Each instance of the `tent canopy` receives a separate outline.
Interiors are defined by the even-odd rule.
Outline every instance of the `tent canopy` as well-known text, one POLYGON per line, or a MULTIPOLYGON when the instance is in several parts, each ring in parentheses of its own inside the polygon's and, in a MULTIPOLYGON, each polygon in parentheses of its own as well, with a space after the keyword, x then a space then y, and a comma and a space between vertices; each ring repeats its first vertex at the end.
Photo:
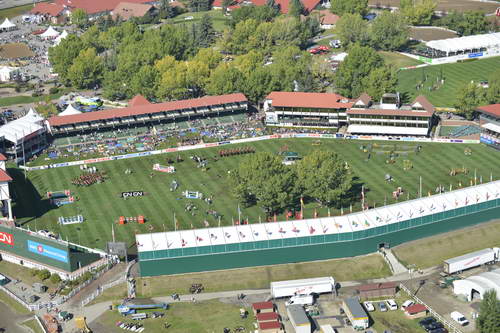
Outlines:
POLYGON ((0 136, 4 136, 5 140, 16 144, 26 137, 44 128, 41 123, 43 119, 37 112, 32 109, 30 109, 28 113, 24 116, 8 123, 0 128, 0 136))
POLYGON ((68 104, 67 108, 57 116, 61 116, 72 115, 78 114, 81 114, 82 112, 73 107, 73 105, 72 104, 68 104))
POLYGON ((10 29, 16 27, 16 25, 11 22, 7 17, 1 25, 0 24, 0 29, 10 29))
POLYGON ((470 50, 475 49, 496 47, 500 47, 500 32, 495 33, 487 34, 469 36, 437 40, 426 42, 426 45, 431 48, 445 52, 454 52, 464 50, 470 50))
POLYGON ((49 27, 45 32, 41 34, 41 37, 46 38, 53 38, 59 36, 59 32, 58 32, 51 26, 49 26, 49 27))

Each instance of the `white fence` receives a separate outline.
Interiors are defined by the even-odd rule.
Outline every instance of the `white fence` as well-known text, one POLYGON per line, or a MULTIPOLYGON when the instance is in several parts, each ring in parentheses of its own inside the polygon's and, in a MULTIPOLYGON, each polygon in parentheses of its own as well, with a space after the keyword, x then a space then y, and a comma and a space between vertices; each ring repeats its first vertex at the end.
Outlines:
POLYGON ((120 278, 114 281, 107 284, 105 284, 99 287, 91 294, 81 302, 81 307, 83 307, 91 302, 100 295, 106 290, 110 288, 120 284, 126 282, 126 276, 121 276, 120 278))
POLYGON ((440 139, 413 137, 381 136, 365 135, 357 135, 329 134, 303 133, 288 133, 286 134, 278 134, 249 138, 210 143, 187 146, 183 146, 176 148, 170 148, 159 150, 142 152, 89 159, 77 161, 66 162, 32 167, 20 166, 20 168, 30 171, 80 165, 97 163, 116 160, 154 155, 205 148, 209 148, 231 144, 239 144, 267 140, 285 138, 304 138, 327 139, 367 140, 374 140, 398 142, 429 142, 452 143, 458 143, 479 144, 480 140, 445 139, 440 139))
POLYGON ((428 310, 430 314, 438 320, 443 323, 443 325, 447 327, 451 333, 462 333, 459 329, 455 327, 452 323, 443 317, 438 313, 432 309, 429 305, 424 302, 415 295, 402 283, 399 284, 400 289, 404 291, 418 303, 423 304, 428 310))

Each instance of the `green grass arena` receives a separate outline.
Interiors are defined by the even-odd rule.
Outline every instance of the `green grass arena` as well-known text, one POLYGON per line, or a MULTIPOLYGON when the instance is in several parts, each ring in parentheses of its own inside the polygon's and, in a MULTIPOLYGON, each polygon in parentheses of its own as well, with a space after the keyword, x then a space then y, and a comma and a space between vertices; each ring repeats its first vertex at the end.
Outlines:
MULTIPOLYGON (((82 187, 73 186, 70 181, 82 173, 79 167, 67 167, 28 172, 26 180, 23 170, 13 168, 8 170, 14 179, 12 190, 14 197, 14 214, 19 224, 32 230, 47 229, 59 233, 63 239, 86 246, 103 249, 106 242, 111 240, 112 226, 120 216, 131 216, 144 215, 148 221, 143 225, 136 224, 114 225, 116 241, 126 241, 131 247, 135 242, 135 233, 170 231, 174 230, 174 212, 181 229, 202 228, 205 218, 212 227, 217 225, 216 218, 204 214, 209 208, 222 214, 221 225, 229 225, 238 217, 237 208, 238 204, 228 187, 227 171, 236 168, 246 155, 222 158, 215 162, 211 159, 222 147, 179 152, 185 162, 173 163, 177 170, 174 174, 156 173, 150 178, 153 163, 165 164, 168 156, 176 157, 177 153, 127 159, 94 164, 99 170, 107 172, 109 178, 105 183, 82 187), (45 192, 70 189, 79 200, 72 204, 57 208, 51 206, 45 196, 45 192), (209 205, 203 201, 181 198, 181 191, 199 191, 214 197, 213 205, 209 205), (62 226, 57 223, 58 216, 72 216, 82 214, 86 220, 81 224, 62 226), (202 172, 188 156, 196 155, 210 158, 207 172, 202 172), (119 193, 126 191, 146 191, 147 196, 122 200, 119 193), (185 206, 189 201, 198 207, 195 214, 185 211, 185 206), (176 192, 170 192, 170 184, 174 178, 181 185, 176 192), (126 168, 134 172, 130 175, 125 175, 126 168)), ((254 146, 257 152, 267 151, 276 153, 285 148, 303 155, 314 149, 335 151, 345 159, 354 173, 365 186, 367 203, 373 206, 396 203, 390 194, 400 185, 406 191, 403 200, 417 198, 420 175, 423 180, 423 193, 433 192, 438 185, 457 187, 459 183, 469 185, 475 169, 479 180, 489 181, 491 175, 497 180, 500 173, 499 152, 480 144, 419 143, 423 150, 417 154, 412 152, 397 158, 395 164, 386 164, 387 155, 372 153, 370 160, 360 147, 375 142, 328 139, 321 139, 321 145, 313 145, 318 139, 276 139, 223 147, 254 146), (464 167, 471 171, 468 175, 449 176, 450 169, 464 167), (414 167, 408 171, 403 170, 403 160, 410 160, 414 167), (395 181, 389 183, 383 179, 389 173, 395 181), (464 151, 468 147, 472 149, 472 156, 465 156, 464 151)), ((265 217, 259 207, 242 208, 242 218, 247 219, 252 223, 258 223, 260 215, 263 221, 265 217)), ((327 208, 318 206, 314 203, 306 203, 304 218, 312 218, 316 208, 320 217, 327 216, 327 208)), ((380 141, 380 150, 386 149, 382 145, 397 145, 396 150, 406 146, 411 150, 417 143, 380 141)), ((353 204, 353 212, 362 209, 359 201, 353 204)), ((341 214, 339 210, 331 209, 332 216, 341 214)), ((349 207, 343 207, 344 213, 349 211, 349 207)), ((285 220, 284 216, 278 216, 278 220, 285 220)))

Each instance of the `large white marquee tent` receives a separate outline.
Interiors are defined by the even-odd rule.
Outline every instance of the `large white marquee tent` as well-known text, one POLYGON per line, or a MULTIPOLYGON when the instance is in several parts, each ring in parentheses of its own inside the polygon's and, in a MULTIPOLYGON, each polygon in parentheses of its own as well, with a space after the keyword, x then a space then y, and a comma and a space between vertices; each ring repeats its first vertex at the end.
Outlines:
POLYGON ((483 273, 466 278, 467 279, 453 281, 454 291, 455 295, 462 295, 466 296, 468 301, 472 301, 474 296, 478 295, 481 300, 486 292, 492 290, 496 291, 497 299, 500 300, 500 269, 495 269, 495 270, 488 272, 483 273))
POLYGON ((482 48, 500 48, 500 32, 496 32, 498 33, 494 33, 477 35, 437 40, 427 42, 426 45, 430 48, 442 51, 448 53, 453 52, 457 52, 467 50, 478 50, 482 48))
POLYGON ((22 141, 26 137, 44 128, 42 123, 43 119, 37 112, 32 109, 30 109, 28 113, 24 116, 8 123, 5 125, 0 127, 0 136, 3 136, 6 140, 15 144, 22 141))

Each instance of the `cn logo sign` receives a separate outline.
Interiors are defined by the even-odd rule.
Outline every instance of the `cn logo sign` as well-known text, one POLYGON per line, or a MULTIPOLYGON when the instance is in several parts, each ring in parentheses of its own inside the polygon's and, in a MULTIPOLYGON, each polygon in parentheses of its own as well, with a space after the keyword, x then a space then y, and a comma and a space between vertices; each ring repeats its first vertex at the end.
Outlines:
POLYGON ((14 246, 14 239, 13 235, 5 232, 0 232, 0 243, 3 243, 12 246, 14 246))

